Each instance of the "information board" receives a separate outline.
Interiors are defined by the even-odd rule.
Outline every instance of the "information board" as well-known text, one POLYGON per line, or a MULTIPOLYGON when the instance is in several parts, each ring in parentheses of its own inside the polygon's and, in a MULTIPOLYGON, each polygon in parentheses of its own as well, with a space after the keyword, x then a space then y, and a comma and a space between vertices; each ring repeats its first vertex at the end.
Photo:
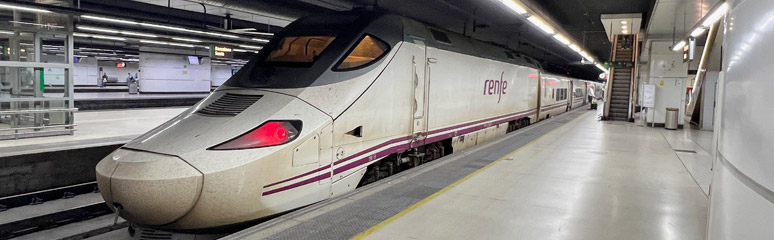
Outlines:
POLYGON ((649 84, 643 86, 643 107, 651 108, 655 107, 655 85, 649 84))

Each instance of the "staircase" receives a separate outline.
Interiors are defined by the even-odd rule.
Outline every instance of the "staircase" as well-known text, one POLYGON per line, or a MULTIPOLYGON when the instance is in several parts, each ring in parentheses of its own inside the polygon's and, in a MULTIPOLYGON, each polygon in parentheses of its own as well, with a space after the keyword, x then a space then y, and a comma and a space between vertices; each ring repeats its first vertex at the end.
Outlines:
POLYGON ((610 92, 608 101, 606 102, 605 115, 608 120, 621 121, 629 121, 632 117, 630 102, 631 98, 631 93, 633 92, 632 85, 634 81, 634 59, 636 59, 636 55, 637 44, 636 35, 615 35, 614 38, 612 59, 617 64, 614 64, 612 73, 609 79, 608 88, 610 92))

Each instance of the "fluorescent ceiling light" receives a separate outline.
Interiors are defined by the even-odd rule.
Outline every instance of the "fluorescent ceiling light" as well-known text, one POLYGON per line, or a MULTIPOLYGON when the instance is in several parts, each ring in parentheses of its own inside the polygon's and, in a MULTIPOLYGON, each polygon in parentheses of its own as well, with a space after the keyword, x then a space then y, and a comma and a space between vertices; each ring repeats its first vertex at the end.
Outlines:
POLYGON ((527 10, 523 7, 521 6, 517 3, 512 0, 500 0, 503 4, 512 10, 519 14, 526 14, 527 12, 527 10))
POLYGON ((553 36, 556 40, 565 45, 569 45, 570 44, 570 40, 565 37, 564 36, 560 34, 557 34, 553 36))
POLYGON ((628 30, 625 29, 623 30, 622 31, 623 34, 628 34, 628 30))
POLYGON ((91 37, 99 39, 113 40, 122 41, 126 41, 126 39, 125 38, 109 36, 99 35, 91 35, 91 37))
POLYGON ((189 29, 184 28, 180 27, 171 26, 149 23, 144 23, 128 20, 118 19, 112 18, 100 17, 88 15, 82 15, 81 17, 92 20, 103 21, 108 22, 125 24, 132 25, 138 25, 153 28, 169 30, 177 31, 182 32, 194 33, 203 35, 207 35, 223 37, 232 38, 240 38, 239 36, 214 32, 207 32, 189 29))
POLYGON ((240 38, 239 36, 226 34, 219 33, 213 32, 201 32, 201 33, 209 35, 222 37, 233 38, 240 38))
POLYGON ((568 47, 572 50, 578 53, 581 53, 582 51, 577 45, 573 44, 572 44, 568 47))
POLYGON ((605 72, 608 72, 608 69, 607 69, 603 66, 600 64, 596 64, 595 66, 599 69, 605 72))
POLYGON ((263 42, 266 43, 264 42, 268 42, 270 41, 266 39, 252 38, 253 41, 263 42))
POLYGON ((92 35, 80 33, 73 33, 73 36, 80 37, 89 37, 92 35))
POLYGON ((235 52, 247 52, 247 50, 239 49, 235 49, 237 48, 233 49, 231 49, 235 52))
POLYGON ((628 21, 624 20, 620 22, 622 23, 620 24, 628 24, 628 21))
POLYGON ((622 29, 626 29, 629 27, 626 25, 622 25, 621 27, 622 29))
POLYGON ((154 38, 158 37, 158 36, 150 34, 131 32, 130 32, 119 30, 111 29, 99 28, 88 26, 77 26, 77 28, 83 30, 101 32, 119 34, 125 35, 138 36, 154 38))
POLYGON ((100 32, 111 33, 119 33, 119 31, 117 30, 106 29, 89 27, 82 26, 78 26, 75 28, 83 30, 100 32))
POLYGON ((681 49, 686 45, 686 41, 681 41, 679 42, 673 46, 672 50, 675 51, 683 50, 681 49))
POLYGON ((150 40, 140 40, 141 43, 146 43, 164 45, 180 46, 185 47, 190 47, 192 48, 196 46, 189 44, 176 43, 159 41, 150 40))
POLYGON ((550 35, 554 34, 554 30, 547 24, 540 19, 534 16, 531 16, 527 19, 531 22, 536 26, 542 30, 546 33, 550 35))
POLYGON ((100 17, 88 15, 83 15, 80 17, 88 19, 100 21, 117 23, 124 24, 138 24, 137 22, 126 20, 110 18, 100 17))
POLYGON ((200 40, 195 39, 183 38, 174 37, 171 39, 176 40, 188 42, 203 42, 200 40))
POLYGON ((239 47, 241 47, 251 49, 261 49, 264 48, 260 46, 244 45, 239 45, 239 47))
POLYGON ((265 35, 266 36, 274 36, 274 33, 270 33, 256 32, 250 32, 249 34, 265 35))
POLYGON ((707 29, 703 28, 699 27, 699 28, 693 30, 690 34, 692 37, 697 37, 703 34, 706 30, 707 29))
POLYGON ((15 33, 12 31, 4 31, 0 30, 0 34, 12 35, 15 33))
POLYGON ((140 40, 141 43, 147 43, 154 44, 167 45, 168 43, 166 42, 150 40, 140 40))
POLYGON ((34 12, 43 13, 51 13, 51 11, 46 10, 42 9, 26 7, 13 5, 4 4, 0 3, 0 8, 17 10, 22 11, 34 12))
POLYGON ((725 15, 728 9, 728 3, 724 2, 713 12, 703 21, 702 25, 706 27, 708 27, 712 25, 716 22, 724 15, 725 15))
POLYGON ((186 44, 176 43, 171 42, 167 44, 174 46, 188 47, 192 48, 196 46, 190 44, 186 44))
POLYGON ((158 36, 150 34, 140 33, 132 32, 120 31, 120 34, 134 36, 148 37, 153 38, 159 37, 158 36))

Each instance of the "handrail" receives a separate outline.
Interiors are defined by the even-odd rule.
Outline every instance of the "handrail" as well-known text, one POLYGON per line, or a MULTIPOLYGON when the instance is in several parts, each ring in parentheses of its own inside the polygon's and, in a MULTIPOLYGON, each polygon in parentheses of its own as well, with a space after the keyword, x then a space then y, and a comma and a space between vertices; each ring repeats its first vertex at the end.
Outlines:
POLYGON ((78 126, 77 124, 71 124, 67 125, 56 125, 42 126, 28 127, 12 128, 0 129, 0 132, 7 131, 29 130, 44 129, 52 128, 56 128, 61 127, 70 128, 78 126))
POLYGON ((50 109, 40 109, 20 110, 4 111, 0 111, 0 115, 7 115, 28 114, 40 113, 59 112, 77 112, 78 108, 54 108, 50 109))
POLYGON ((632 45, 632 60, 634 67, 631 78, 630 89, 629 109, 629 113, 628 115, 629 119, 634 118, 635 108, 636 104, 638 100, 639 70, 639 43, 638 34, 633 34, 633 39, 634 43, 632 45))

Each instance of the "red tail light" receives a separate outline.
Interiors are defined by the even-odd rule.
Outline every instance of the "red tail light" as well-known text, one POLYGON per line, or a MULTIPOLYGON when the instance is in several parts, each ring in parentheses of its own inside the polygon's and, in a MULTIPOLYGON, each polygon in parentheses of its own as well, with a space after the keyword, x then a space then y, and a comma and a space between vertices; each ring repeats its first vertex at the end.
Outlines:
POLYGON ((250 131, 240 136, 210 148, 210 150, 233 150, 266 147, 280 145, 290 142, 297 138, 301 128, 301 122, 296 120, 294 121, 269 121, 250 131))

